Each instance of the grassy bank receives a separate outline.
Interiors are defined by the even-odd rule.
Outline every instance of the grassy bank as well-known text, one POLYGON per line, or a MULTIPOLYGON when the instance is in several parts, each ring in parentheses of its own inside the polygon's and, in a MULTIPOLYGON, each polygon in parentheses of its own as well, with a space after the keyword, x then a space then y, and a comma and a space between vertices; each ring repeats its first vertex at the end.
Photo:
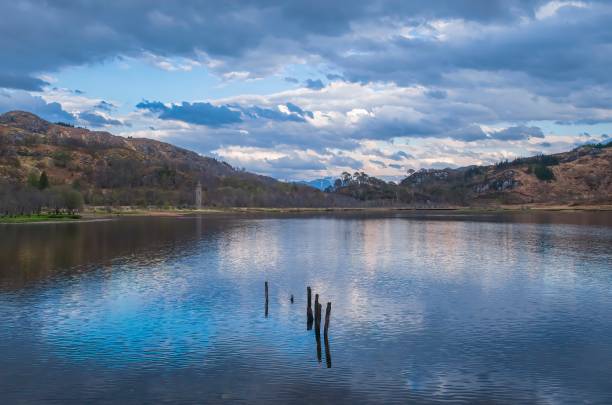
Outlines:
POLYGON ((0 217, 0 223, 25 223, 48 222, 53 222, 72 221, 81 219, 81 215, 67 214, 42 214, 38 215, 30 215, 14 216, 0 217))
POLYGON ((612 205, 586 205, 582 206, 560 205, 539 205, 482 207, 431 207, 427 208, 421 207, 417 208, 411 207, 375 207, 367 208, 361 207, 343 208, 339 207, 317 208, 275 208, 253 207, 215 207, 200 209, 152 208, 148 209, 128 207, 120 207, 102 210, 90 207, 85 210, 82 215, 60 214, 49 214, 0 217, 0 224, 5 223, 15 224, 65 222, 75 221, 95 221, 112 219, 114 217, 137 216, 164 217, 172 217, 200 215, 228 214, 232 215, 259 214, 322 213, 376 213, 410 211, 416 212, 421 211, 452 211, 464 214, 475 214, 496 213, 562 211, 566 212, 585 211, 612 211, 612 205))
POLYGON ((94 209, 86 211, 85 217, 139 216, 174 216, 220 214, 240 214, 261 213, 272 214, 277 213, 281 214, 300 213, 326 213, 359 212, 369 213, 407 211, 453 211, 465 213, 513 212, 566 211, 612 211, 612 205, 586 205, 582 206, 562 205, 508 205, 485 207, 417 207, 353 207, 301 208, 277 208, 255 207, 214 207, 199 209, 181 209, 171 208, 167 209, 157 208, 148 209, 128 207, 121 207, 103 211, 94 209))

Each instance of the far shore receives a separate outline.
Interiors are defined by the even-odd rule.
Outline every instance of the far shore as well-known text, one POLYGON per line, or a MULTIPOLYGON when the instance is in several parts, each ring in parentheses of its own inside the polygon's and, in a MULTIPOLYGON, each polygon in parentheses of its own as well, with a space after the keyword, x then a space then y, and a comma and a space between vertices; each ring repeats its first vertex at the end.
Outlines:
POLYGON ((558 211, 612 211, 612 204, 586 205, 542 205, 532 204, 530 205, 504 205, 492 207, 461 207, 457 206, 443 207, 330 207, 323 208, 297 207, 276 208, 262 207, 213 207, 198 209, 162 209, 154 208, 148 209, 127 207, 115 208, 108 212, 96 210, 86 211, 83 217, 116 216, 146 216, 169 217, 196 215, 223 214, 239 214, 262 213, 270 214, 303 213, 377 213, 411 211, 417 212, 422 211, 447 211, 471 213, 503 212, 558 211))
POLYGON ((257 207, 211 207, 199 209, 121 207, 114 207, 110 209, 102 209, 94 207, 88 207, 77 216, 30 216, 0 217, 0 225, 9 224, 46 224, 90 222, 110 220, 114 218, 125 217, 178 217, 204 215, 288 214, 309 213, 369 213, 406 212, 452 212, 469 214, 542 212, 599 212, 612 211, 612 204, 586 205, 551 205, 532 204, 528 205, 503 205, 490 207, 359 207, 297 208, 293 207, 281 208, 257 207))

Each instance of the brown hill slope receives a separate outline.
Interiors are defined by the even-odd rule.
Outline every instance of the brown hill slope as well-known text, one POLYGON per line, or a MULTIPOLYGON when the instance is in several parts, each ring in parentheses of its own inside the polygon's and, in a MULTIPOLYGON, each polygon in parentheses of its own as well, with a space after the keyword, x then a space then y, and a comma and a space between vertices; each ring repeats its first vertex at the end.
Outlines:
POLYGON ((400 186, 418 202, 452 203, 466 205, 517 204, 537 203, 546 204, 612 204, 612 146, 608 144, 579 147, 569 152, 518 159, 489 166, 472 166, 458 169, 424 170, 415 173, 405 179, 400 186))
MULTIPOLYGON (((16 191, 24 191, 23 198, 31 198, 26 185, 45 171, 52 186, 64 186, 79 190, 88 205, 156 205, 193 206, 194 190, 198 180, 203 185, 203 205, 214 206, 306 207, 409 205, 422 206, 439 205, 486 206, 502 204, 612 204, 612 144, 581 147, 569 152, 518 159, 489 166, 473 166, 456 169, 421 170, 412 174, 398 185, 359 173, 342 175, 331 192, 323 193, 310 187, 280 182, 271 178, 237 170, 227 164, 166 143, 148 139, 125 138, 102 132, 50 123, 28 112, 10 112, 0 116, 0 196, 5 199, 16 191)), ((21 205, 12 201, 13 206, 21 205)))
POLYGON ((148 139, 125 138, 108 133, 50 123, 30 113, 17 111, 0 115, 0 184, 15 187, 25 186, 30 178, 36 178, 44 171, 48 176, 51 185, 69 185, 82 192, 86 203, 94 205, 166 205, 191 206, 194 202, 194 190, 198 180, 203 185, 203 204, 211 206, 291 206, 316 207, 355 204, 351 199, 323 193, 308 187, 280 182, 270 178, 234 169, 226 163, 165 143, 148 139))

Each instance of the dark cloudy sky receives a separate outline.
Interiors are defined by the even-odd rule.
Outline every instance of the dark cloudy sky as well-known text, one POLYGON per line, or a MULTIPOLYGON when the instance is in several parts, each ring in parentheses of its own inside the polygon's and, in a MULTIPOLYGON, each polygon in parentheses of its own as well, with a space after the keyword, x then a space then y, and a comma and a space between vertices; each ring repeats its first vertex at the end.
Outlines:
POLYGON ((30 1, 0 1, 0 112, 16 109, 29 110, 53 121, 65 121, 118 134, 156 138, 221 158, 237 166, 283 179, 307 179, 357 170, 388 178, 398 178, 411 168, 459 166, 494 162, 504 158, 566 150, 580 143, 602 141, 612 134, 612 1, 481 0, 297 1, 266 0, 184 1, 30 1))

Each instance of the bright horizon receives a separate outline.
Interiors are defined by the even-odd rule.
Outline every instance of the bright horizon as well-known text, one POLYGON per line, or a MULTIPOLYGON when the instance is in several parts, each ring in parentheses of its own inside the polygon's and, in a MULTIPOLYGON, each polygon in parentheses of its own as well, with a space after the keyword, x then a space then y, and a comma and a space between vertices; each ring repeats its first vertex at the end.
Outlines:
POLYGON ((7 17, 0 28, 3 62, 0 68, 0 112, 24 109, 51 121, 64 121, 120 135, 157 139, 224 160, 235 166, 283 180, 310 180, 358 170, 387 179, 404 178, 408 169, 453 167, 492 163, 507 158, 565 151, 583 143, 606 141, 612 133, 612 80, 608 70, 612 60, 612 5, 602 1, 513 1, 363 2, 181 2, 180 6, 159 1, 74 5, 25 1, 3 2, 0 11, 7 17))

